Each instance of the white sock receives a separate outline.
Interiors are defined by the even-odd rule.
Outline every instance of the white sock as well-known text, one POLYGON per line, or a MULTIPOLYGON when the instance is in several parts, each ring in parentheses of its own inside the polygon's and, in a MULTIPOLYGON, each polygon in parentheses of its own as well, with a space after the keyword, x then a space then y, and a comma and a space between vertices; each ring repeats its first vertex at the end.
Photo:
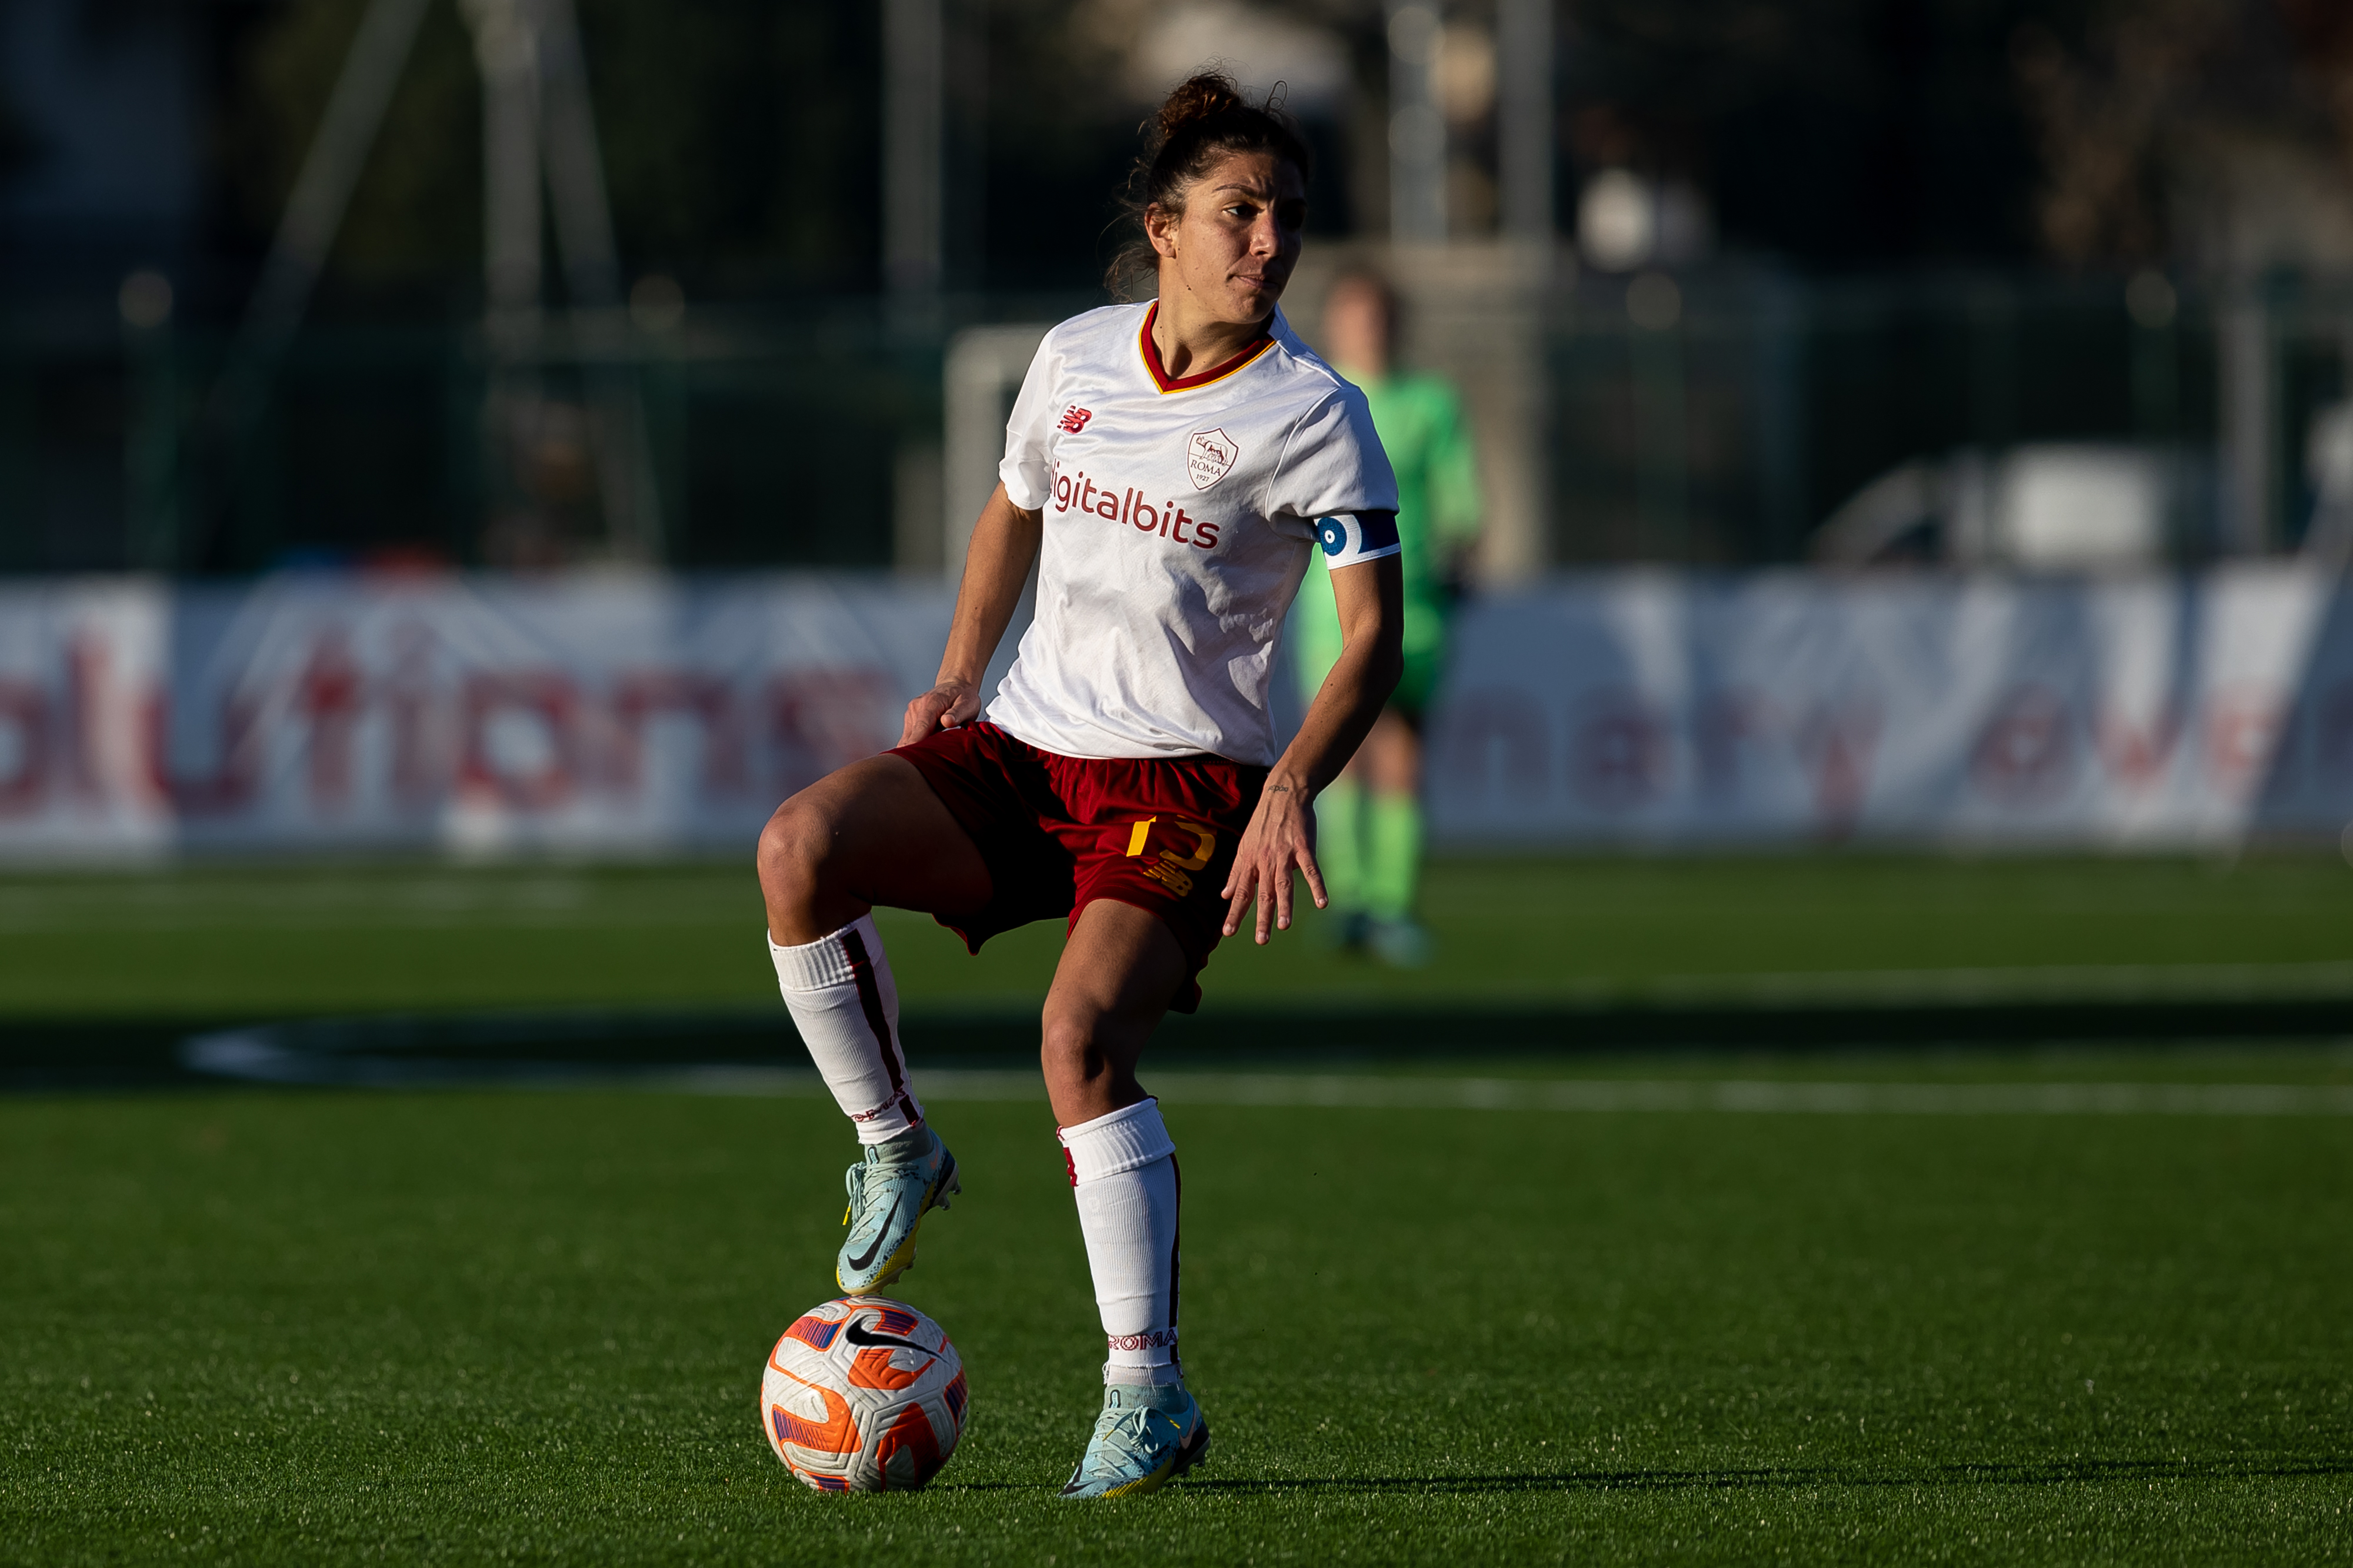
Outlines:
POLYGON ((1179 1204, 1181 1186, 1174 1149, 1155 1100, 1148 1100, 1057 1133, 1064 1147, 1108 1349, 1104 1375, 1106 1384, 1154 1385, 1182 1383, 1177 1344, 1179 1204))
POLYGON ((785 1002, 818 1069, 863 1144, 879 1144, 923 1124, 922 1108, 907 1087, 905 1061, 898 1038, 898 999, 888 960, 870 914, 812 943, 785 947, 770 938, 768 945, 785 1002))

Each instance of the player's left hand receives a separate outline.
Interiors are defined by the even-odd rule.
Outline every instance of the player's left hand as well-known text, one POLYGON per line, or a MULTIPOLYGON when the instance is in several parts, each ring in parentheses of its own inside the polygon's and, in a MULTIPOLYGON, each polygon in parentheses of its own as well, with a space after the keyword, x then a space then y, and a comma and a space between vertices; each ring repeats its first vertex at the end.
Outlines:
POLYGON ((1304 875, 1315 906, 1326 908, 1328 899, 1313 850, 1313 817, 1303 790, 1288 782, 1269 782, 1242 836, 1222 895, 1230 902, 1223 931, 1228 937, 1237 933, 1255 898, 1257 907, 1255 942, 1266 944, 1273 929, 1289 929, 1292 923, 1294 867, 1304 875))

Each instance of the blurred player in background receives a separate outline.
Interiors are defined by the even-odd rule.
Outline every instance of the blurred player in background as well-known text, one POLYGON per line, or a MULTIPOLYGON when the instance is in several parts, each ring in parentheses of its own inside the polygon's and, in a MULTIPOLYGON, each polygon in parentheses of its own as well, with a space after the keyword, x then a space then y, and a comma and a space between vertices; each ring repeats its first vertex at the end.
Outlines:
POLYGON ((1301 249, 1309 152, 1285 119, 1244 101, 1227 79, 1205 74, 1178 86, 1159 112, 1135 177, 1134 206, 1148 242, 1134 257, 1157 300, 1088 311, 1049 331, 1016 398, 997 489, 976 523, 936 686, 908 705, 901 747, 840 770, 785 803, 762 836, 759 856, 772 961, 798 1031, 860 1141, 837 1277, 846 1293, 879 1292, 912 1263, 922 1217, 959 1189, 956 1165, 907 1085, 893 981, 871 910, 877 904, 932 912, 977 950, 990 935, 1039 919, 1065 920, 1069 936, 1043 1010, 1041 1059, 1107 1338, 1104 1405, 1064 1497, 1098 1498, 1154 1489, 1199 1459, 1209 1435, 1177 1361, 1179 1184, 1173 1140, 1135 1074, 1144 1046, 1166 1010, 1193 1011, 1209 952, 1256 908, 1256 940, 1290 924, 1293 870, 1325 901, 1311 844, 1310 805, 1371 729, 1397 678, 1401 619, 1396 488, 1362 395, 1307 350, 1276 310, 1301 249), (1338 654, 1293 742, 1278 755, 1268 700, 1276 641, 1311 557, 1320 552, 1338 654), (980 680, 1036 563, 1037 616, 984 718, 980 680))
MULTIPOLYGON (((1367 947, 1389 963, 1412 968, 1429 961, 1431 942, 1417 917, 1422 842, 1422 723, 1441 672, 1449 619, 1482 524, 1473 447, 1456 388, 1440 375, 1399 370, 1392 357, 1399 314, 1397 296, 1384 278, 1364 270, 1341 274, 1327 297, 1322 342, 1331 363, 1363 390, 1397 479, 1404 601, 1404 673, 1388 704, 1343 775, 1317 797, 1318 854, 1343 947, 1367 947)), ((1310 571, 1292 620, 1303 697, 1311 702, 1340 654, 1344 640, 1327 574, 1310 571)))

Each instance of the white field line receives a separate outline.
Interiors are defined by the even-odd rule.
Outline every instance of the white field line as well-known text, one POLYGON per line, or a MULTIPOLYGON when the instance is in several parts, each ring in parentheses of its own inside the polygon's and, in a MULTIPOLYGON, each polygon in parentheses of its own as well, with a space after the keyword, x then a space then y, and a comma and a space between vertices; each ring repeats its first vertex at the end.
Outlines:
MULTIPOLYGON (((1527 1079, 1316 1074, 1168 1072, 1150 1075, 1150 1087, 1169 1104, 1331 1108, 1826 1115, 2353 1117, 2353 1085, 2105 1083, 1924 1083, 1728 1079, 1527 1079)), ((935 1068, 913 1074, 914 1089, 925 1100, 1044 1102, 1043 1084, 1034 1072, 935 1068)), ((663 1076, 660 1084, 691 1092, 811 1097, 826 1093, 814 1072, 783 1069, 714 1068, 663 1076)))

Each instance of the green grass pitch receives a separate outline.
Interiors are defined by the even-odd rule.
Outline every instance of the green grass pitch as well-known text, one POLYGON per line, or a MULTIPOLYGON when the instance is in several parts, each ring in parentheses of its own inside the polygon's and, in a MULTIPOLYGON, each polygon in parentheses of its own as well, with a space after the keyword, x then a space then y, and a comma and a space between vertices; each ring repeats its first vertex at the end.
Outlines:
MULTIPOLYGON (((1224 943, 1204 978, 1208 1007, 1370 1001, 1518 1003, 1615 996, 1694 984, 1737 989, 1760 978, 1961 971, 2010 978, 2055 971, 2185 969, 2191 977, 2250 966, 2280 983, 2353 991, 2353 873, 2336 857, 2247 858, 2244 861, 1852 856, 1446 859, 1432 866, 1425 902, 1440 960, 1422 973, 1393 973, 1321 950, 1309 910, 1298 941, 1224 943)), ((704 863, 638 867, 245 866, 128 874, 0 876, 0 1017, 220 1017, 417 1008, 776 1005, 750 866, 704 863)), ((1043 993, 1061 937, 1050 921, 997 938, 977 960, 923 916, 881 914, 905 1003, 913 1010, 1028 1007, 1043 993)), ((2105 975, 2105 991, 2137 983, 2127 973, 2105 975)))
MULTIPOLYGON (((768 1454, 754 1409, 762 1356, 790 1317, 829 1294, 849 1138, 826 1101, 636 1092, 84 1094, 0 1099, 0 1563, 731 1563, 1767 1562, 2337 1562, 2353 1551, 2353 1119, 2341 1116, 1760 1114, 1493 1109, 1252 1107, 1187 1100, 1172 1075, 1169 1119, 1186 1163, 1185 1348, 1217 1445, 1198 1474, 1160 1497, 1076 1510, 1052 1498, 1085 1439, 1102 1354, 1075 1219, 1043 1100, 936 1100, 967 1184, 901 1293, 941 1320, 967 1358, 975 1402, 964 1447, 924 1495, 843 1499, 806 1493, 768 1454)), ((2337 860, 1978 859, 1838 857, 1440 861, 1429 889, 1440 962, 1402 975, 1322 951, 1310 928, 1261 952, 1229 942, 1208 974, 1208 1009, 1393 1000, 1425 1007, 1763 987, 1972 984, 2353 992, 2353 875, 2337 860)), ((390 864, 0 876, 0 1031, 57 1020, 256 1018, 400 1008, 776 1006, 749 872, 738 866, 455 868, 390 864)), ((2353 1084, 2353 1051, 2320 1047, 1388 1065, 1383 1074, 2353 1084)), ((920 1069, 924 1015, 1035 1007, 1060 934, 1036 926, 971 959, 926 921, 887 918, 920 1069)))
MULTIPOLYGON (((1074 1217, 1043 1103, 935 1103, 965 1170, 966 1195, 931 1223, 902 1294, 942 1321, 967 1359, 974 1400, 965 1445, 925 1494, 840 1499, 804 1492, 766 1451, 754 1406, 761 1358, 785 1321, 829 1290, 847 1137, 823 1101, 628 1094, 217 1095, 0 1101, 0 1561, 48 1565, 131 1562, 718 1563, 2332 1562, 2353 1556, 2353 1141, 2342 1118, 1792 1116, 1171 1107, 1186 1168, 1186 1355, 1217 1442, 1197 1476, 1157 1497, 1077 1509, 1053 1498, 1087 1431, 1101 1352, 1074 1217)), ((2247 1064, 2168 1056, 2089 1064, 2099 1074, 2243 1073, 2247 1064)), ((2343 1053, 2264 1059, 2263 1074, 2353 1080, 2343 1053)), ((2050 1073, 2052 1062, 1974 1060, 1967 1074, 2050 1073)))

